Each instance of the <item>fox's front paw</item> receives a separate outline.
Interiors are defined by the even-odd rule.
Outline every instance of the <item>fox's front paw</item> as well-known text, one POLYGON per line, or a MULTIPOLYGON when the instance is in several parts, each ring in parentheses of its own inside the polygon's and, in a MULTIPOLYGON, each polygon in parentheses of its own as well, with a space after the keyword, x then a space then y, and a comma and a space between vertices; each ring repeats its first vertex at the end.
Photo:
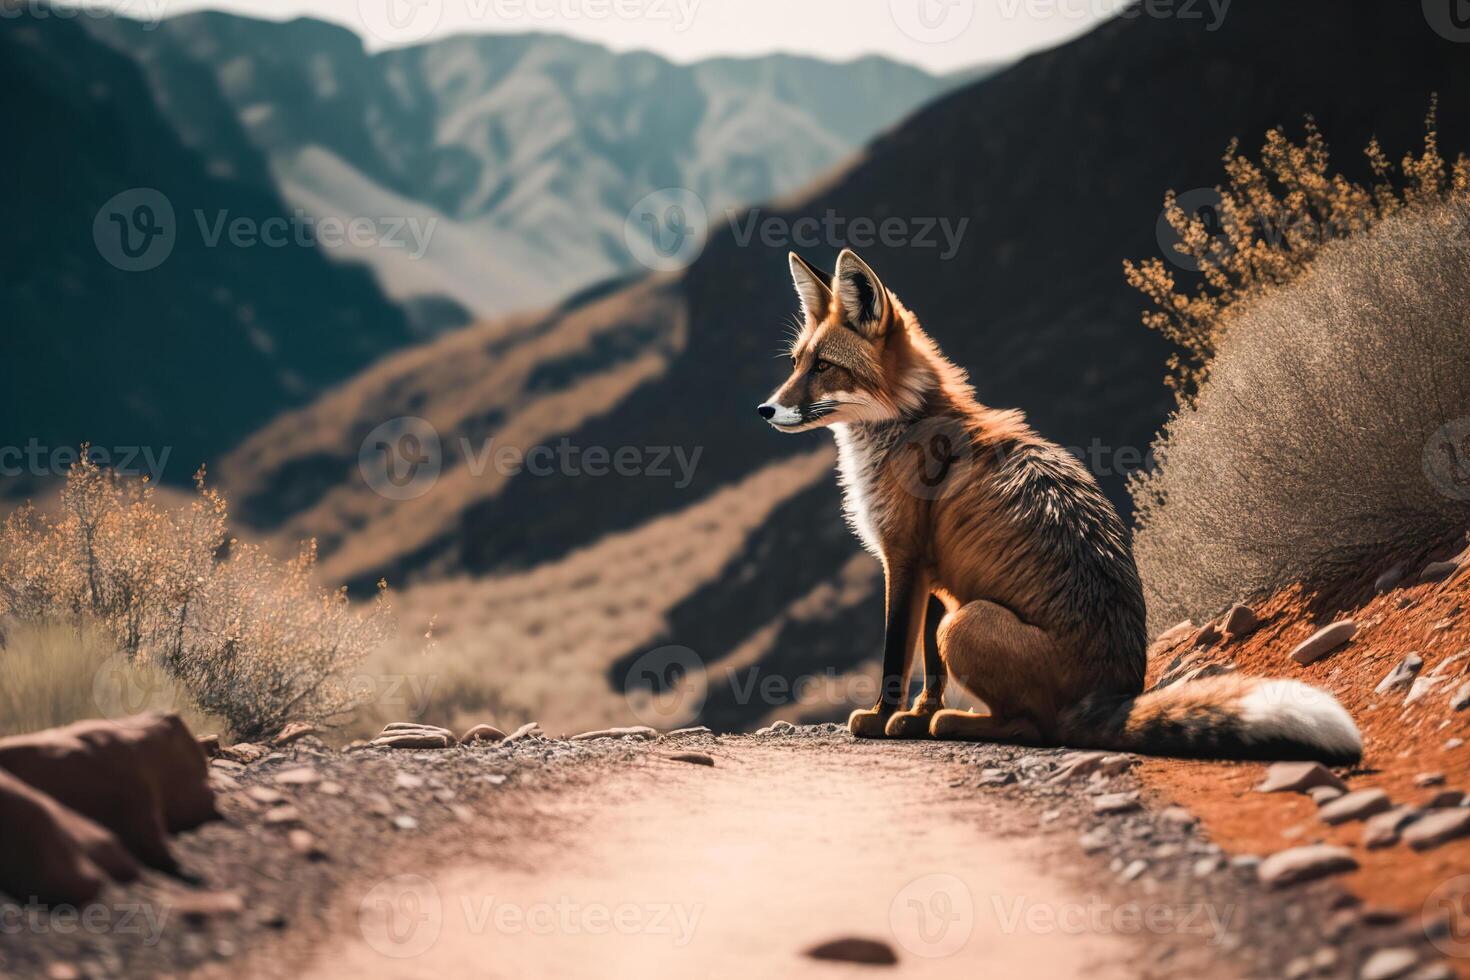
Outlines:
POLYGON ((851 712, 848 722, 849 731, 856 737, 863 738, 881 738, 885 736, 885 726, 889 715, 872 709, 858 709, 851 712))
POLYGON ((930 737, 930 721, 935 713, 931 711, 903 711, 893 714, 888 720, 885 727, 886 737, 903 739, 924 738, 930 737))

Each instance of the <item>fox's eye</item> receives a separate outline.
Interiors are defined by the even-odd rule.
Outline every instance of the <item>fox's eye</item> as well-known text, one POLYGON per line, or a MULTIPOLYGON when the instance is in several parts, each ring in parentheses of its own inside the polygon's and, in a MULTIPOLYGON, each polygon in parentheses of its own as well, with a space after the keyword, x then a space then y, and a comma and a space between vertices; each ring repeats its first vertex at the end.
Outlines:
POLYGON ((813 369, 814 373, 822 373, 830 367, 830 363, 824 360, 819 359, 814 362, 813 369))

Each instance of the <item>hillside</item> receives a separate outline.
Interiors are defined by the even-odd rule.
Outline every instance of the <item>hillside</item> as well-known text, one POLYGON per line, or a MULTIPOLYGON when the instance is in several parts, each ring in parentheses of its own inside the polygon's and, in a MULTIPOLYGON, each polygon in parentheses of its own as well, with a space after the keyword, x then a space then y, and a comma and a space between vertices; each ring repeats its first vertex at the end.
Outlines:
POLYGON ((693 191, 716 220, 727 208, 790 192, 844 159, 875 134, 950 86, 950 81, 876 56, 841 64, 785 55, 676 64, 646 52, 616 53, 597 45, 549 34, 459 36, 370 54, 351 30, 304 18, 278 23, 214 12, 167 18, 155 28, 120 17, 89 22, 96 34, 143 65, 161 106, 189 145, 222 170, 237 167, 238 135, 216 110, 223 99, 291 204, 313 215, 412 215, 437 222, 423 254, 371 247, 341 254, 372 266, 385 290, 399 300, 439 294, 484 317, 544 307, 583 287, 638 267, 624 240, 624 221, 640 197, 674 185, 693 191))
MULTIPOLYGON (((222 121, 217 139, 232 148, 233 170, 225 174, 184 145, 155 103, 137 66, 87 34, 80 22, 27 12, 9 11, 0 38, 0 83, 7 94, 0 109, 0 127, 12 135, 0 200, 9 228, 0 243, 0 321, 5 322, 4 380, 0 388, 0 445, 52 449, 90 440, 98 448, 147 447, 159 458, 169 452, 166 478, 185 483, 196 467, 288 407, 300 404, 413 337, 401 311, 383 297, 365 271, 331 263, 318 248, 290 240, 281 247, 235 247, 207 235, 222 215, 254 225, 287 220, 288 207, 270 188, 267 164, 234 125, 222 121), (130 271, 103 209, 116 195, 138 188, 157 189, 172 208, 171 220, 158 209, 145 212, 172 233, 172 252, 164 239, 134 237, 134 245, 158 241, 157 266, 130 271)), ((7 474, 0 494, 30 493, 37 474, 7 474)), ((124 198, 119 218, 133 218, 143 198, 124 198)), ((209 90, 193 89, 193 96, 207 103, 209 90)))
MULTIPOLYGON (((649 574, 643 594, 630 582, 607 604, 603 577, 565 574, 560 604, 634 616, 637 626, 576 651, 583 663, 605 662, 611 712, 632 658, 660 643, 688 646, 717 669, 737 650, 742 664, 783 678, 860 669, 878 647, 880 605, 852 580, 877 574, 841 526, 833 479, 798 462, 826 445, 825 435, 784 439, 758 423, 751 409, 783 375, 773 355, 793 309, 783 247, 745 246, 727 229, 681 274, 657 277, 519 323, 482 326, 392 359, 322 401, 255 435, 229 463, 228 485, 247 520, 288 537, 318 533, 332 546, 325 567, 343 581, 452 582, 461 594, 446 608, 431 598, 433 585, 408 590, 408 609, 437 614, 446 657, 473 665, 488 691, 580 642, 503 606, 493 645, 468 624, 521 578, 583 562, 597 535, 612 534, 629 548, 671 515, 693 514, 723 490, 790 460, 760 525, 711 537, 718 571, 692 576, 649 574), (465 433, 477 449, 490 434, 513 446, 674 447, 700 454, 692 479, 473 471, 455 440, 465 433), (443 474, 429 493, 400 503, 372 493, 356 468, 362 436, 381 423, 405 414, 428 418, 444 440, 443 474), (278 491, 310 472, 311 492, 285 502, 278 491)), ((785 221, 820 216, 970 219, 960 249, 946 262, 936 248, 860 248, 951 356, 969 368, 984 401, 1022 407, 1042 433, 1085 452, 1111 496, 1123 506, 1123 475, 1141 456, 1171 403, 1161 383, 1165 346, 1137 325, 1142 302, 1121 282, 1122 259, 1159 253, 1154 227, 1163 190, 1215 183, 1222 149, 1236 135, 1252 145, 1270 127, 1314 114, 1351 173, 1356 152, 1374 134, 1395 151, 1418 144, 1418 119, 1432 92, 1441 93, 1443 145, 1467 146, 1470 66, 1460 47, 1429 30, 1417 9, 1377 4, 1275 3, 1236 3, 1219 31, 1174 19, 1123 19, 942 99, 877 140, 842 173, 763 212, 785 221)), ((755 704, 721 680, 701 708, 712 724, 750 724, 780 704, 755 704)), ((841 240, 810 255, 827 264, 841 240)), ((686 553, 672 546, 666 560, 675 569, 686 553)))

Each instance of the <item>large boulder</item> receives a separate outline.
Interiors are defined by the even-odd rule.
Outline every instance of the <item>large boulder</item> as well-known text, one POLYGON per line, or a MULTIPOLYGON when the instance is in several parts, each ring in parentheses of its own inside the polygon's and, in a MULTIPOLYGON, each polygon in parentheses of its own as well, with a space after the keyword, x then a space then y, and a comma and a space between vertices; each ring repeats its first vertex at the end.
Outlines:
POLYGON ((168 833, 189 829, 217 816, 204 752, 178 716, 150 714, 115 721, 89 720, 62 728, 0 739, 0 768, 77 813, 112 831, 136 857, 149 866, 172 873, 178 869, 166 843, 168 833))
POLYGON ((0 837, 6 844, 0 851, 0 891, 21 902, 81 904, 92 900, 109 878, 121 882, 134 880, 140 872, 137 862, 114 834, 0 769, 0 837))

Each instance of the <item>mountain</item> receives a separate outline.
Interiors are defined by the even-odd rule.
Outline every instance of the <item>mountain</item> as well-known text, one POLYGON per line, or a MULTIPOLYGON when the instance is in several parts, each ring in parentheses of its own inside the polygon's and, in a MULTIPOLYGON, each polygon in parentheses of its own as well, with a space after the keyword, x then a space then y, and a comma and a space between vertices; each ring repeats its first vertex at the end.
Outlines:
MULTIPOLYGON (((276 247, 234 244, 224 225, 238 221, 257 229, 290 220, 287 206, 272 189, 268 165, 206 86, 186 90, 202 111, 217 114, 216 143, 230 152, 231 168, 224 173, 185 144, 160 111, 138 66, 91 36, 78 21, 29 7, 8 11, 0 35, 0 127, 10 134, 0 200, 7 227, 0 239, 0 322, 4 322, 4 384, 0 386, 0 445, 22 448, 31 458, 89 440, 101 450, 148 447, 156 459, 169 452, 166 475, 178 482, 281 410, 307 400, 413 337, 402 312, 383 296, 367 272, 327 261, 319 248, 291 239, 276 247)), ((4 492, 29 493, 50 462, 5 470, 4 492)))
MULTIPOLYGON (((670 643, 692 649, 719 676, 733 678, 736 665, 788 679, 806 673, 862 671, 879 649, 882 617, 878 573, 841 524, 828 435, 778 436, 752 410, 785 374, 776 354, 795 306, 782 248, 722 229, 688 269, 575 299, 546 314, 477 326, 389 359, 330 395, 255 435, 228 462, 227 481, 241 515, 285 537, 320 535, 331 576, 364 588, 383 574, 407 587, 405 609, 439 616, 441 643, 500 690, 572 653, 604 673, 604 691, 619 692, 641 653, 670 643), (400 500, 374 491, 358 456, 368 432, 399 415, 425 418, 439 435, 438 480, 423 494, 400 500), (569 456, 539 471, 498 464, 491 448, 630 451, 628 475, 590 475, 569 456), (650 463, 660 446, 697 460, 691 476, 653 474, 650 463)), ((1171 406, 1162 382, 1167 347, 1138 323, 1143 301, 1122 282, 1121 260, 1160 253, 1155 228, 1163 192, 1217 183, 1222 149, 1237 135, 1250 149, 1274 125, 1298 126, 1312 112, 1350 172, 1363 170, 1359 150, 1373 134, 1396 151, 1418 146, 1430 93, 1440 93, 1442 146, 1454 151, 1470 138, 1470 59, 1406 5, 1239 0, 1216 32, 1184 19, 1123 18, 937 101, 876 140, 840 174, 757 214, 789 225, 803 218, 896 218, 915 233, 930 218, 969 219, 956 254, 918 246, 859 249, 955 360, 968 367, 983 401, 1023 408, 1043 434, 1082 451, 1115 501, 1126 509, 1124 483, 1171 406)), ((713 724, 749 725, 786 702, 753 704, 729 679, 713 686, 698 717, 713 724)), ((834 235, 808 257, 827 266, 844 240, 834 235)))
POLYGON ((581 288, 638 268, 625 238, 632 209, 648 193, 673 186, 693 192, 716 224, 726 209, 791 192, 847 157, 870 137, 952 85, 951 81, 875 56, 841 64, 783 55, 677 65, 650 53, 615 53, 597 45, 548 34, 460 36, 369 54, 355 33, 307 18, 279 24, 214 12, 167 18, 155 27, 120 18, 91 21, 97 35, 144 66, 161 107, 188 143, 223 173, 232 171, 239 152, 237 127, 216 115, 217 101, 226 101, 289 202, 312 215, 410 217, 434 223, 424 251, 370 247, 338 250, 339 257, 370 264, 384 289, 400 300, 437 294, 482 317, 544 307, 581 288))

